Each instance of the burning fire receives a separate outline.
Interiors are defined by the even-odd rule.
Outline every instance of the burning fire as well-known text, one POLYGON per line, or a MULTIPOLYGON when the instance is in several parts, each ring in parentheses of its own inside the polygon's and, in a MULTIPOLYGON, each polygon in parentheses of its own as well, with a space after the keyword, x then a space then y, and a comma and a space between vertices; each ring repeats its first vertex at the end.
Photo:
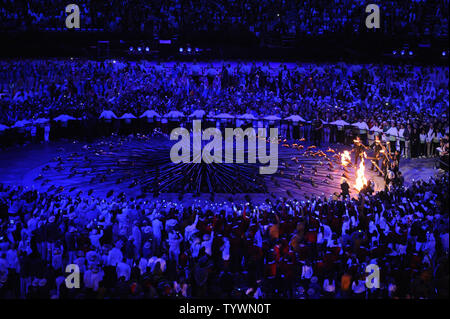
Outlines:
POLYGON ((343 151, 345 152, 341 153, 341 164, 342 166, 346 166, 351 163, 351 159, 349 151, 343 151))
POLYGON ((364 175, 365 169, 364 158, 366 158, 366 154, 364 153, 363 159, 361 161, 359 167, 356 172, 356 178, 355 189, 359 191, 358 192, 366 185, 367 185, 367 180, 364 175))

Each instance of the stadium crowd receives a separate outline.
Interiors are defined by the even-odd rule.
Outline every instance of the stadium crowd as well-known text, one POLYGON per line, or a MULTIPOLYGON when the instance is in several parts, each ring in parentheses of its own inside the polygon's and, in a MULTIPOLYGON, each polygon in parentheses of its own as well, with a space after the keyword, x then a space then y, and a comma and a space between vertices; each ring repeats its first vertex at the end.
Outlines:
POLYGON ((449 247, 448 202, 448 173, 438 178, 415 182, 409 187, 392 188, 375 194, 362 194, 352 199, 335 194, 332 198, 313 198, 305 202, 282 199, 260 203, 247 203, 196 201, 189 205, 157 199, 114 197, 109 199, 66 195, 55 192, 41 193, 33 189, 0 185, 0 297, 6 298, 159 298, 213 297, 254 298, 425 298, 448 297, 448 251, 449 247), (77 264, 80 272, 80 285, 78 289, 68 289, 65 282, 67 264, 77 264), (369 263, 380 266, 380 289, 366 286, 366 267, 369 263))
MULTIPOLYGON (((313 139, 311 126, 320 130, 321 138, 327 143, 337 142, 351 144, 351 139, 345 140, 352 128, 345 125, 356 124, 366 144, 374 140, 375 135, 380 134, 393 145, 397 145, 404 157, 429 157, 438 155, 436 149, 449 131, 447 114, 449 103, 447 67, 424 67, 404 65, 396 65, 305 64, 245 63, 176 63, 124 62, 112 60, 102 62, 79 60, 20 60, 0 62, 0 88, 1 94, 0 123, 5 127, 14 127, 17 121, 27 120, 31 122, 39 118, 50 119, 62 114, 80 118, 98 118, 104 109, 112 111, 119 117, 124 114, 130 113, 137 117, 150 108, 162 115, 172 111, 182 111, 186 116, 197 110, 203 110, 211 117, 220 113, 228 113, 237 116, 246 113, 261 119, 269 115, 284 119, 291 115, 300 115, 300 120, 294 120, 294 126, 309 123, 308 129, 302 127, 303 136, 313 139)), ((288 120, 279 123, 282 136, 294 137, 292 125, 288 131, 288 120)))
MULTIPOLYGON (((194 198, 189 201, 164 200, 158 192, 131 197, 123 195, 92 196, 91 192, 67 192, 53 185, 45 192, 26 186, 0 184, 0 299, 73 299, 216 298, 367 299, 421 299, 448 298, 449 206, 448 198, 449 104, 449 68, 440 66, 331 63, 217 62, 160 62, 116 60, 54 59, 16 59, 0 60, 0 151, 12 145, 69 138, 92 141, 94 137, 140 133, 168 133, 173 126, 189 126, 194 114, 210 124, 240 126, 278 126, 281 138, 306 140, 311 148, 335 144, 354 144, 355 168, 368 146, 386 158, 380 162, 386 182, 385 190, 374 193, 372 181, 352 198, 346 181, 341 184, 342 194, 299 200, 273 197, 255 203, 248 194, 244 203, 231 197, 224 202, 194 198), (405 186, 399 168, 400 158, 438 157, 444 170, 426 180, 417 180, 405 186), (372 265, 379 267, 379 279, 367 280, 372 265)), ((430 0, 382 1, 382 29, 369 31, 365 25, 365 1, 338 0, 300 1, 268 0, 255 1, 237 0, 100 1, 80 0, 82 31, 145 33, 161 39, 186 39, 186 35, 210 38, 252 34, 261 40, 324 36, 344 36, 374 31, 387 36, 433 40, 448 38, 448 0, 430 0)), ((66 2, 38 0, 24 1, 0 0, 0 32, 64 31, 66 2)))
MULTIPOLYGON (((288 36, 335 34, 352 34, 366 31, 365 22, 366 15, 365 10, 367 3, 363 1, 337 0, 330 2, 325 0, 317 1, 306 0, 298 1, 267 0, 261 1, 207 1, 177 0, 148 2, 140 0, 126 1, 96 1, 82 0, 77 2, 82 18, 82 28, 99 31, 134 32, 145 32, 169 37, 182 34, 190 34, 198 32, 221 32, 225 34, 238 31, 251 32, 258 36, 270 33, 288 36)), ((448 0, 409 0, 407 1, 384 1, 379 4, 383 17, 381 31, 387 34, 396 35, 410 35, 432 37, 448 36, 448 0)), ((35 0, 25 2, 9 0, 2 0, 0 8, 0 30, 28 31, 33 30, 63 30, 66 16, 65 8, 67 3, 63 1, 35 0)))

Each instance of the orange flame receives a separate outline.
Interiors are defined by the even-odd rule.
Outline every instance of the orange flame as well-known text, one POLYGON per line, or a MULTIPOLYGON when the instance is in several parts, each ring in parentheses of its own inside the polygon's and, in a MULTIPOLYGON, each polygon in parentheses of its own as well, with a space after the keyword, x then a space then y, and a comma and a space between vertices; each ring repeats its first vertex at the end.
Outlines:
POLYGON ((367 185, 367 179, 366 179, 364 174, 365 170, 364 158, 366 158, 366 154, 364 152, 363 158, 360 163, 358 170, 356 172, 356 176, 355 189, 359 191, 358 192, 366 185, 367 185))
POLYGON ((349 151, 343 151, 345 152, 341 153, 341 164, 342 166, 346 166, 351 163, 351 159, 349 151))

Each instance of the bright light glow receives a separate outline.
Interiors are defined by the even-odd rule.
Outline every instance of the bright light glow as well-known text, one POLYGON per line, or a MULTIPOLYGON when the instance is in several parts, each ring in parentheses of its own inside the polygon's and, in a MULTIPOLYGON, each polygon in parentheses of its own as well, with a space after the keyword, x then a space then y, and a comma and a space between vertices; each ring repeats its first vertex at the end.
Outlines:
POLYGON ((345 152, 341 153, 341 164, 342 166, 346 166, 351 163, 351 159, 349 151, 343 151, 345 152))
POLYGON ((366 153, 364 153, 363 156, 363 158, 360 163, 359 166, 358 171, 357 169, 356 174, 355 189, 359 191, 357 192, 361 191, 362 188, 367 185, 367 180, 364 175, 365 169, 364 159, 366 158, 366 153))

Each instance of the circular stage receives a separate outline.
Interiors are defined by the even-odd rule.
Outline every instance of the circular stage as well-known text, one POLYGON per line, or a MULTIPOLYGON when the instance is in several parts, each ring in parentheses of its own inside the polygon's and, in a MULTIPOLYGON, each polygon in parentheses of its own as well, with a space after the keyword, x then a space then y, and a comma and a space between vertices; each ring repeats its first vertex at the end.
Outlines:
MULTIPOLYGON (((351 151, 350 147, 331 145, 324 147, 317 147, 300 140, 292 141, 280 140, 278 146, 278 172, 272 175, 259 175, 257 164, 175 164, 170 161, 169 152, 174 142, 162 135, 123 137, 114 136, 90 143, 62 141, 48 144, 33 144, 18 146, 2 151, 0 157, 0 183, 19 184, 45 192, 70 194, 74 196, 117 197, 123 196, 132 197, 158 198, 186 203, 199 199, 219 201, 225 201, 231 198, 235 201, 240 201, 273 199, 282 197, 300 200, 306 200, 312 197, 328 197, 341 192, 340 186, 343 176, 347 178, 352 196, 357 196, 358 192, 355 188, 356 171, 352 165, 345 167, 341 164, 341 153, 346 150, 351 151)), ((416 159, 402 161, 400 168, 407 183, 413 179, 424 178, 438 173, 433 166, 433 160, 416 159)), ((376 192, 384 188, 384 179, 370 169, 370 161, 366 159, 364 175, 369 180, 373 180, 376 192)))

